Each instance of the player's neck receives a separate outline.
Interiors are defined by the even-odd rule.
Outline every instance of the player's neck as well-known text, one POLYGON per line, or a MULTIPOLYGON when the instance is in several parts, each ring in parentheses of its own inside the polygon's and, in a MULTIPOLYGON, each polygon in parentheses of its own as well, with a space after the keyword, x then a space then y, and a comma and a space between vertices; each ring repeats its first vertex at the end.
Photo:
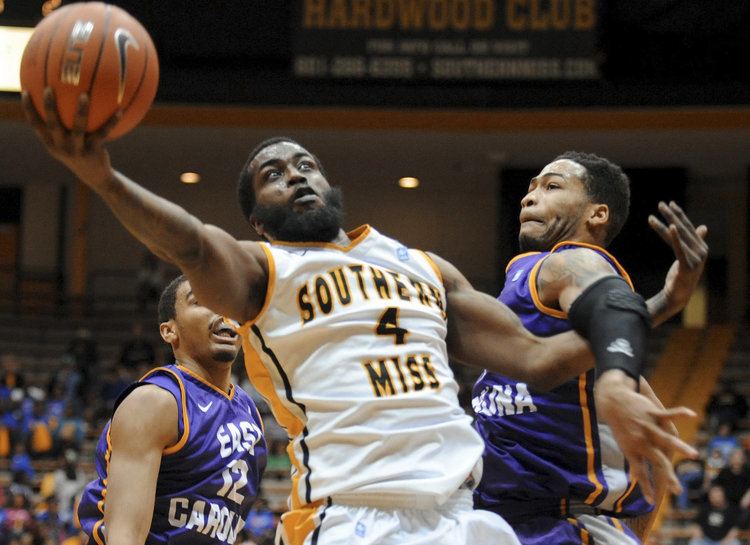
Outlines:
POLYGON ((231 362, 213 363, 206 365, 200 364, 188 358, 182 358, 177 360, 178 365, 186 368, 191 372, 225 393, 229 393, 231 385, 231 362))

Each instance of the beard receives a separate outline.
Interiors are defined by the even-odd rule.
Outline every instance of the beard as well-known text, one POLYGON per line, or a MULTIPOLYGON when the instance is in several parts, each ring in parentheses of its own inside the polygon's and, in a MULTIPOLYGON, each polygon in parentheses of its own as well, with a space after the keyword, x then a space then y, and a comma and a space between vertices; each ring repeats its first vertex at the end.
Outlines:
POLYGON ((320 196, 325 204, 321 207, 311 208, 300 213, 296 212, 286 205, 277 205, 268 206, 257 204, 253 212, 254 217, 274 239, 287 242, 330 242, 337 236, 343 223, 343 214, 342 193, 339 187, 332 187, 320 196))

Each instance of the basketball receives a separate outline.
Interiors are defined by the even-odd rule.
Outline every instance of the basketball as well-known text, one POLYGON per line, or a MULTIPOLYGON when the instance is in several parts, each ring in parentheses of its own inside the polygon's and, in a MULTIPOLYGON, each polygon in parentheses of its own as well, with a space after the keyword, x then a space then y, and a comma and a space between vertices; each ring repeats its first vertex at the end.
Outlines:
POLYGON ((154 45, 147 31, 139 22, 119 7, 99 2, 82 2, 68 5, 52 12, 37 25, 23 53, 20 71, 21 88, 28 92, 38 112, 44 118, 43 93, 45 87, 51 87, 54 92, 61 121, 68 129, 72 128, 80 94, 88 92, 90 100, 87 132, 97 131, 118 110, 122 110, 122 118, 109 133, 107 139, 112 140, 133 129, 143 118, 153 102, 157 90, 159 75, 158 59, 154 45))

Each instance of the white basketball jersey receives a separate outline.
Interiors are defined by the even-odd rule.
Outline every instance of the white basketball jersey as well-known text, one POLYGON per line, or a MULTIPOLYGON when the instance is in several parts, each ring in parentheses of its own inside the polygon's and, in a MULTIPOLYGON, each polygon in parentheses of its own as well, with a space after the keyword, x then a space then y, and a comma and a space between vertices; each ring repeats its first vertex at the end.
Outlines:
POLYGON ((446 332, 445 295, 438 269, 425 253, 410 249, 365 225, 349 234, 352 243, 345 247, 329 243, 262 243, 269 265, 269 279, 265 303, 257 318, 240 327, 247 371, 256 388, 266 397, 279 423, 287 429, 291 442, 288 450, 293 463, 291 509, 333 496, 340 501, 392 498, 395 505, 424 500, 440 505, 465 481, 480 460, 483 444, 457 400, 458 387, 449 367, 445 341, 446 332))

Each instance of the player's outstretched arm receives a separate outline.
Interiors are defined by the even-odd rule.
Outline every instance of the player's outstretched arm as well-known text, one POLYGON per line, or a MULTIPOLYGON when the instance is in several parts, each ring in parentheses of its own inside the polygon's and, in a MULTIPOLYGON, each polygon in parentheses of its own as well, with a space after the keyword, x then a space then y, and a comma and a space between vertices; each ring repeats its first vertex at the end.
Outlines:
POLYGON ((205 224, 175 204, 152 193, 112 168, 109 155, 104 145, 104 139, 119 118, 118 113, 100 130, 94 133, 84 133, 90 103, 86 94, 81 95, 72 130, 67 130, 60 121, 53 92, 49 87, 44 92, 45 122, 35 109, 27 93, 22 96, 26 115, 50 154, 68 168, 103 199, 121 223, 139 240, 156 254, 179 267, 189 278, 192 288, 202 304, 220 313, 242 322, 255 316, 261 307, 265 291, 267 272, 267 263, 265 255, 257 243, 238 241, 221 229, 205 224))
POLYGON ((451 358, 466 365, 491 370, 529 384, 538 389, 552 388, 593 367, 593 359, 587 344, 580 336, 571 332, 544 339, 534 335, 524 328, 517 316, 505 305, 488 295, 475 290, 464 276, 452 264, 432 254, 432 258, 441 270, 447 295, 448 325, 447 345, 451 358))
POLYGON ((682 310, 687 304, 699 281, 707 259, 709 248, 705 240, 709 229, 703 224, 696 228, 684 211, 674 202, 666 203, 660 201, 658 208, 666 223, 666 225, 654 215, 649 216, 648 223, 672 250, 675 256, 675 260, 667 274, 664 287, 659 293, 648 299, 647 303, 653 326, 656 327, 682 310))
POLYGON ((674 417, 695 416, 693 412, 683 407, 664 409, 636 391, 646 353, 646 338, 650 323, 645 301, 631 290, 624 280, 617 276, 604 258, 593 250, 578 248, 549 255, 541 264, 536 287, 543 305, 567 312, 570 322, 579 333, 590 342, 595 357, 598 376, 594 390, 598 414, 609 423, 615 438, 631 466, 631 472, 640 483, 645 497, 653 503, 655 495, 648 469, 650 464, 654 472, 665 475, 670 489, 678 493, 680 487, 670 460, 672 451, 678 451, 689 457, 698 455, 694 449, 666 430, 666 423, 674 417))
POLYGON ((145 385, 135 389, 125 398, 115 412, 110 429, 111 454, 108 467, 108 477, 104 508, 106 543, 110 545, 128 545, 145 542, 152 520, 158 474, 164 449, 178 442, 178 408, 174 397, 166 391, 154 385, 145 385))

